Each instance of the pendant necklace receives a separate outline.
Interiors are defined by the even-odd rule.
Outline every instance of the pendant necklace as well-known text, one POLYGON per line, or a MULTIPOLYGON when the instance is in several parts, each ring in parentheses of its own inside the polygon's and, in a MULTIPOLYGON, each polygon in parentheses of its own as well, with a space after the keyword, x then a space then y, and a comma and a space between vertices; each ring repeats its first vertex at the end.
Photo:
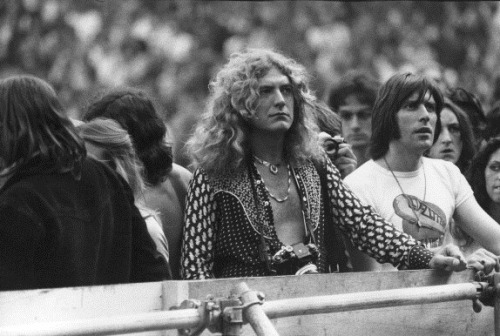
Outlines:
MULTIPOLYGON (((406 195, 400 183, 392 169, 384 156, 383 158, 385 163, 396 181, 403 195, 406 195)), ((415 217, 416 223, 419 228, 422 226, 420 222, 420 217, 416 210, 411 206, 409 204, 409 206, 413 213, 415 217)), ((426 193, 426 181, 425 166, 424 168, 423 163, 422 161, 422 166, 424 178, 424 191, 423 200, 425 203, 426 193)))
POLYGON ((286 196, 282 198, 277 197, 270 192, 270 191, 267 187, 261 176, 261 178, 265 189, 271 198, 273 198, 276 202, 281 203, 285 202, 289 197, 291 188, 291 173, 290 166, 291 165, 287 164, 288 178, 288 187, 287 189, 286 196))
POLYGON ((253 156, 255 161, 267 167, 272 174, 276 175, 278 173, 278 169, 280 165, 281 167, 281 163, 275 164, 273 164, 264 160, 261 159, 254 155, 253 156))

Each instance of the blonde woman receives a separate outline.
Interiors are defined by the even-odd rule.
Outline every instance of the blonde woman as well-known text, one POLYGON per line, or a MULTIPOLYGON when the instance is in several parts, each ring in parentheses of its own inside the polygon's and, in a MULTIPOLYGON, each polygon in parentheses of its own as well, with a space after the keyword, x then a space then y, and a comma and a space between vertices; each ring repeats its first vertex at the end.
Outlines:
POLYGON ((146 222, 148 230, 156 245, 157 251, 165 257, 168 262, 169 254, 167 241, 163 231, 161 221, 157 213, 144 205, 143 194, 145 187, 142 175, 143 166, 136 156, 133 144, 128 133, 115 121, 110 119, 98 118, 82 124, 78 127, 81 137, 84 139, 86 148, 88 153, 97 159, 106 163, 123 177, 128 183, 134 194, 136 205, 146 222))

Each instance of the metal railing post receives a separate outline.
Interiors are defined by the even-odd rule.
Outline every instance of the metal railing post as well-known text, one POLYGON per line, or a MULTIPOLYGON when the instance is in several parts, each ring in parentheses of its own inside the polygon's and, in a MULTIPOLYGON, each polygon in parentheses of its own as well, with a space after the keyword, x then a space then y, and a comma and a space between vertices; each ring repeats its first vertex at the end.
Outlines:
POLYGON ((493 287, 494 295, 494 331, 495 336, 500 336, 500 273, 495 273, 493 276, 493 283, 494 289, 493 287))

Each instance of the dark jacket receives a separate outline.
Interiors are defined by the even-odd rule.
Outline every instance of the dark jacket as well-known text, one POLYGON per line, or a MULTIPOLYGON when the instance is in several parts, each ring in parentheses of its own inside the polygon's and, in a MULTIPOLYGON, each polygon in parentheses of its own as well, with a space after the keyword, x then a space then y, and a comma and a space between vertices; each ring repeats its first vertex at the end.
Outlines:
POLYGON ((134 203, 132 192, 124 180, 102 163, 86 158, 82 165, 81 178, 77 179, 71 173, 29 174, 18 174, 11 177, 0 191, 0 290, 26 289, 96 285, 165 280, 169 274, 167 261, 157 253, 155 246, 147 230, 146 225, 134 203))

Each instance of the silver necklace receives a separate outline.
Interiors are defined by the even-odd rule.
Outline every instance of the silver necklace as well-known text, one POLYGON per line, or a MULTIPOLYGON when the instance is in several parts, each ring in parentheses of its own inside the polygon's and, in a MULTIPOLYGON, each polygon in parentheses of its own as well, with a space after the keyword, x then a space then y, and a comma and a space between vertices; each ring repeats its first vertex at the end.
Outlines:
POLYGON ((278 169, 281 164, 282 163, 274 164, 261 159, 254 155, 253 156, 255 161, 267 167, 271 173, 275 175, 278 173, 278 169))
POLYGON ((289 197, 291 188, 291 173, 290 166, 291 165, 287 164, 288 178, 288 186, 286 194, 286 196, 282 198, 279 198, 272 194, 268 188, 267 187, 261 175, 261 178, 263 182, 264 187, 268 193, 270 197, 274 199, 276 202, 281 203, 285 202, 289 197))
MULTIPOLYGON (((384 156, 383 158, 385 163, 396 181, 403 195, 407 195, 404 191, 400 183, 392 169, 384 156)), ((420 218, 419 214, 416 211, 412 206, 409 206, 413 213, 415 217, 416 223, 419 227, 421 227, 420 218)), ((422 161, 422 165, 424 176, 424 190, 423 201, 425 201, 426 195, 426 177, 425 168, 422 161)))

